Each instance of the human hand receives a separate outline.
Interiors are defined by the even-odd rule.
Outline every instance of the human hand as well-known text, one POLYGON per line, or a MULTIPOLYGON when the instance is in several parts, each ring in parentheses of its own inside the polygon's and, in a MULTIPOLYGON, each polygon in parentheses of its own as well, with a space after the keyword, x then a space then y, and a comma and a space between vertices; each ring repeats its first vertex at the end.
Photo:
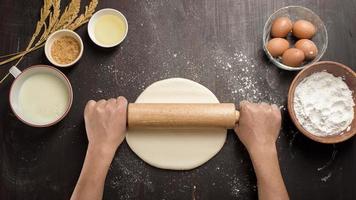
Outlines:
POLYGON ((127 101, 125 98, 120 96, 116 99, 113 98, 108 100, 101 100, 97 102, 90 100, 87 104, 85 108, 84 114, 85 124, 88 140, 89 141, 88 148, 89 149, 113 156, 117 148, 121 144, 125 137, 126 131, 127 101))
POLYGON ((71 200, 92 199, 102 199, 103 195, 105 179, 116 150, 125 138, 126 128, 127 100, 123 97, 118 97, 117 99, 101 100, 97 102, 90 100, 85 107, 84 116, 86 130, 89 142, 87 152, 79 179, 71 196, 71 200))
POLYGON ((279 109, 275 104, 271 105, 264 103, 258 104, 250 103, 246 101, 242 101, 240 104, 240 118, 238 123, 235 127, 235 131, 240 140, 245 146, 250 154, 261 153, 271 149, 273 150, 276 148, 275 145, 280 130, 281 124, 281 114, 279 109))
POLYGON ((281 126, 281 113, 276 105, 269 105, 265 103, 257 104, 242 101, 240 104, 240 117, 238 125, 236 125, 235 130, 236 134, 247 149, 250 155, 257 179, 258 193, 259 199, 278 199, 289 200, 288 193, 284 184, 283 178, 280 171, 276 147, 276 142, 281 126))

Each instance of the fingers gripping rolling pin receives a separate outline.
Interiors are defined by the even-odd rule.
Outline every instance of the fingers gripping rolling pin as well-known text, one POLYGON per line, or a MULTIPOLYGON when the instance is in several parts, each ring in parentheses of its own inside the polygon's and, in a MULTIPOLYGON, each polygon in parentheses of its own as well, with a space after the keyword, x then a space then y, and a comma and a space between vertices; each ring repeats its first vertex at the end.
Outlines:
POLYGON ((234 127, 239 118, 239 113, 236 109, 234 104, 230 103, 212 104, 184 104, 180 103, 176 104, 148 103, 130 103, 128 107, 128 127, 132 129, 135 128, 201 128, 216 127, 230 129, 234 127))

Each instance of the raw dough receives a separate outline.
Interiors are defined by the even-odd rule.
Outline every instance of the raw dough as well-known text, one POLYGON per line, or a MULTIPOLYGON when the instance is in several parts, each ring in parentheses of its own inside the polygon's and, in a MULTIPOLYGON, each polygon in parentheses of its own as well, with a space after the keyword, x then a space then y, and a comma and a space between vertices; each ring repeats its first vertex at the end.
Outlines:
MULTIPOLYGON (((187 170, 195 168, 203 164, 216 155, 225 143, 227 131, 220 128, 212 129, 196 130, 131 130, 127 133, 126 140, 131 149, 142 159, 149 164, 156 167, 164 169, 181 170, 187 170)), ((205 87, 191 80, 180 78, 173 78, 155 82, 143 91, 136 101, 136 103, 220 103, 211 91, 205 87)))

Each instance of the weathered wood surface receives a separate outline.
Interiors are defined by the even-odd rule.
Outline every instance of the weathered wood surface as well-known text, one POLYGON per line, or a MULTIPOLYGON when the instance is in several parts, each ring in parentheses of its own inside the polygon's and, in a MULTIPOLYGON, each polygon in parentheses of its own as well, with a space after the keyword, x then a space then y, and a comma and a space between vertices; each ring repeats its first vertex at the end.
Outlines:
MULTIPOLYGON (((158 80, 173 77, 182 77, 194 80, 204 85, 214 92, 221 102, 237 102, 242 100, 265 101, 282 106, 284 122, 278 144, 279 159, 283 176, 292 199, 355 199, 356 161, 356 138, 337 145, 326 145, 315 143, 299 133, 291 122, 285 109, 288 87, 296 73, 279 70, 268 61, 263 52, 261 39, 264 23, 274 10, 287 5, 302 5, 315 11, 325 21, 329 35, 329 46, 322 60, 338 61, 356 69, 356 25, 356 1, 313 0, 291 1, 273 0, 269 1, 259 0, 240 1, 236 0, 204 0, 200 1, 186 0, 167 1, 101 0, 99 8, 111 7, 119 10, 126 15, 129 25, 129 32, 127 38, 119 47, 112 49, 101 49, 91 42, 84 26, 77 32, 82 36, 85 47, 84 55, 77 65, 69 69, 61 70, 70 78, 74 91, 74 104, 68 116, 61 122, 53 127, 41 129, 28 127, 15 118, 9 106, 8 95, 12 79, 8 79, 0 88, 0 199, 68 199, 79 175, 85 154, 87 143, 82 115, 85 103, 90 99, 97 99, 125 95, 132 103, 145 87, 158 80)), ((104 199, 257 199, 256 181, 249 157, 245 149, 234 133, 230 130, 226 143, 221 151, 211 160, 199 168, 189 171, 169 171, 153 168, 142 161, 131 151, 124 141, 113 162, 106 181, 104 199)), ((42 1, 0 0, 0 55, 11 53, 25 48, 32 34, 42 1)), ((22 69, 34 64, 48 64, 42 49, 25 57, 19 66, 22 69)), ((10 65, 0 67, 0 75, 5 74, 10 65)))

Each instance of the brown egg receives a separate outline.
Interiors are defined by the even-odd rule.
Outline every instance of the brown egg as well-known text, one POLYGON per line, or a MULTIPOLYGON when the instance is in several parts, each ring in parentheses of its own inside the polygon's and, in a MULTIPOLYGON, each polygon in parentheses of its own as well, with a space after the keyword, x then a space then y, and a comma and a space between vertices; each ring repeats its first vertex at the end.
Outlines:
POLYGON ((289 43, 286 39, 282 38, 273 38, 267 43, 267 47, 268 51, 273 57, 277 57, 282 55, 289 47, 289 43))
POLYGON ((296 42, 295 47, 303 51, 307 60, 311 60, 315 58, 317 56, 318 52, 317 46, 315 45, 313 41, 306 39, 301 39, 296 42))
POLYGON ((300 66, 303 62, 305 58, 304 52, 302 50, 295 48, 290 48, 285 51, 282 56, 282 63, 291 67, 296 67, 300 66))
POLYGON ((274 37, 281 37, 279 38, 285 37, 287 36, 289 32, 291 32, 293 26, 291 20, 287 17, 280 17, 276 19, 273 22, 271 29, 271 36, 274 37))
POLYGON ((300 39, 308 39, 312 38, 315 34, 316 32, 316 28, 311 22, 304 20, 299 20, 295 22, 293 26, 293 30, 292 31, 294 36, 300 39))

